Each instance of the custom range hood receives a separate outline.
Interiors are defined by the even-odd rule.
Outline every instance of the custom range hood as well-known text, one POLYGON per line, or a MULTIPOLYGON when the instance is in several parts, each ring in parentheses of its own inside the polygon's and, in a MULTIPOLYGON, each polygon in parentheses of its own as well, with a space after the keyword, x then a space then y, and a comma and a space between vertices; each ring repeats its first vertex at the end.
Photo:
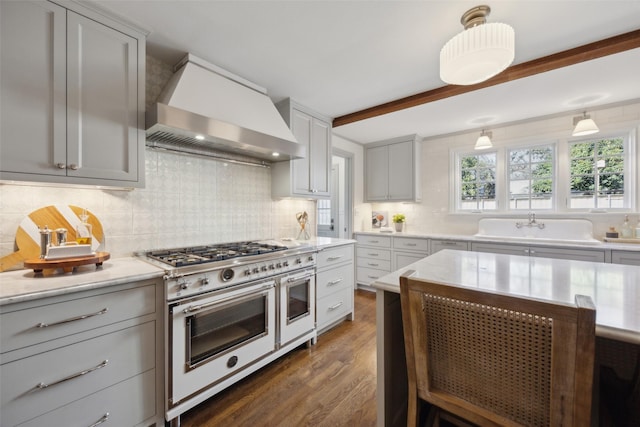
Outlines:
POLYGON ((230 73, 188 53, 176 67, 180 67, 172 77, 158 98, 157 102, 146 114, 146 137, 148 146, 188 152, 229 152, 272 162, 306 157, 305 147, 299 144, 263 88, 230 73))

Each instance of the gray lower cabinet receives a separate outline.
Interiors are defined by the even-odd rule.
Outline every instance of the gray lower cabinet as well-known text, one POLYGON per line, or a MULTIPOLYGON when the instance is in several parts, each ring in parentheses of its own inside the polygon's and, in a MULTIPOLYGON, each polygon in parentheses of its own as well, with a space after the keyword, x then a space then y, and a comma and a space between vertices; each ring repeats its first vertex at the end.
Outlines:
POLYGON ((635 265, 640 266, 640 252, 619 250, 611 250, 611 262, 617 264, 635 265))
POLYGON ((430 239, 430 254, 433 254, 441 250, 445 249, 460 250, 465 251, 469 250, 468 246, 468 242, 464 241, 453 240, 445 239, 430 239))
POLYGON ((599 249, 556 248, 528 245, 517 245, 493 243, 471 242, 471 251, 516 255, 550 258, 575 260, 597 262, 605 262, 605 250, 599 249))
POLYGON ((0 396, 0 426, 86 426, 99 424, 125 426, 151 425, 163 421, 159 408, 162 397, 162 354, 156 349, 162 349, 162 290, 160 282, 146 281, 0 306, 0 382, 2 389, 0 396))
POLYGON ((356 283, 368 286, 376 280, 392 271, 392 238, 389 236, 378 236, 362 234, 356 234, 357 243, 356 250, 356 283))
POLYGON ((400 269, 429 255, 429 240, 426 238, 402 237, 393 236, 393 261, 394 259, 393 267, 393 271, 400 269))
POLYGON ((353 320, 354 312, 354 292, 355 288, 354 257, 354 244, 348 244, 323 249, 318 252, 317 261, 316 288, 316 324, 318 333, 324 332, 345 319, 353 320))
POLYGON ((7 180, 131 187, 144 186, 144 119, 145 37, 134 30, 77 4, 68 3, 69 9, 48 1, 1 1, 0 6, 1 31, 0 70, 1 79, 0 134, 0 179, 7 180))

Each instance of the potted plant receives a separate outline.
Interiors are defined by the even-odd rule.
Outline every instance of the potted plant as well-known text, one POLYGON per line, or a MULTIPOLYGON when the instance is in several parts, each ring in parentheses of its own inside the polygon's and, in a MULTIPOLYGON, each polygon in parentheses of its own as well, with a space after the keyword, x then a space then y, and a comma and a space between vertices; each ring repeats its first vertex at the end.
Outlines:
POLYGON ((394 214, 392 218, 392 222, 394 223, 396 232, 402 232, 404 223, 406 219, 404 214, 394 214))

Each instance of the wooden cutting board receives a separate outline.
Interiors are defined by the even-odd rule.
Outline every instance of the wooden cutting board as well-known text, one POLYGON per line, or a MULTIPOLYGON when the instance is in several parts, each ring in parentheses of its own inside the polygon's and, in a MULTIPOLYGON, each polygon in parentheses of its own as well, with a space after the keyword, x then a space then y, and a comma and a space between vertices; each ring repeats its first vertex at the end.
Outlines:
MULTIPOLYGON (((83 222, 80 218, 84 208, 71 205, 52 205, 35 210, 22 220, 16 232, 15 240, 18 251, 0 258, 0 272, 5 271, 29 259, 40 258, 40 238, 39 227, 47 226, 52 230, 59 228, 67 228, 67 241, 76 241, 76 226, 83 222)), ((92 224, 92 251, 104 250, 104 234, 102 225, 94 214, 87 210, 88 218, 88 223, 92 224)))

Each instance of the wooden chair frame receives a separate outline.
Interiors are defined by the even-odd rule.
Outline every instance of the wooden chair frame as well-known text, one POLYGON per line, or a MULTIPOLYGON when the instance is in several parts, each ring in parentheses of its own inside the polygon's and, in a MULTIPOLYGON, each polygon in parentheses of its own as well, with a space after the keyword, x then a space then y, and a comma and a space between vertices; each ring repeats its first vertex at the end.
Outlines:
MULTIPOLYGON (((589 297, 576 295, 574 305, 539 300, 429 282, 401 275, 400 282, 402 311, 408 379, 408 426, 416 426, 419 419, 419 399, 479 426, 514 426, 533 425, 541 427, 540 421, 528 421, 530 415, 545 418, 544 424, 555 426, 590 426, 595 349, 595 306, 589 297), (493 406, 501 406, 503 400, 513 407, 514 396, 530 380, 518 378, 524 364, 527 371, 538 370, 538 358, 545 360, 541 381, 533 374, 535 384, 545 381, 541 395, 547 396, 521 417, 522 408, 507 409, 497 410, 493 406), (514 377, 503 375, 499 378, 503 363, 493 362, 511 353, 510 344, 515 341, 523 345, 513 351, 516 356, 524 353, 530 362, 508 362, 516 365, 514 377), (496 338, 503 348, 497 359, 482 341, 485 337, 496 338), (546 323, 543 328, 543 345, 539 345, 537 334, 533 340, 525 336, 530 328, 540 328, 539 321, 542 317, 546 323), (451 332, 449 328, 456 323, 461 308, 469 317, 464 325, 451 332), (498 383, 506 385, 492 388, 491 400, 500 404, 484 404, 489 385, 498 383), (435 383, 444 375, 444 383, 460 381, 450 388, 435 383), (513 332, 513 328, 525 328, 524 339, 519 331, 513 332), (512 327, 512 317, 517 317, 519 324, 512 327), (548 354, 540 355, 540 348, 544 348, 548 354), (474 384, 467 389, 467 379, 474 384), (457 333, 462 339, 455 343, 457 333), (464 329, 474 329, 473 335, 464 329), (436 372, 435 366, 440 366, 441 372, 436 372), (457 390, 463 390, 462 398, 457 390), (440 349, 435 348, 438 341, 440 349)), ((531 388, 527 386, 522 392, 526 394, 531 388)))

